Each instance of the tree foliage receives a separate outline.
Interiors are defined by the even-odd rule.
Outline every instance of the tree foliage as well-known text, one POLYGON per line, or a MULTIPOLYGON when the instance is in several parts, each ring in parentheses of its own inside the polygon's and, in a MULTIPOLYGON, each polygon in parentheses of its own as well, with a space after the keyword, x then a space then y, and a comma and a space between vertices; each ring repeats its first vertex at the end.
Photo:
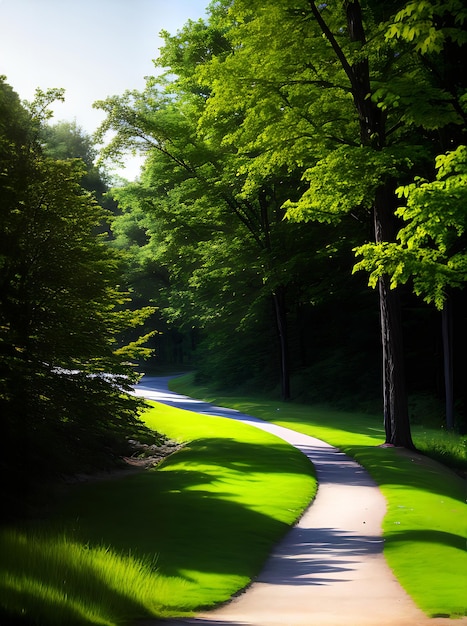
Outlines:
MULTIPOLYGON (((445 288, 464 284, 462 189, 465 181, 460 170, 455 174, 443 160, 465 143, 465 61, 465 16, 458 0, 414 2, 349 2, 338 4, 268 0, 258 6, 244 0, 211 3, 208 21, 188 22, 175 36, 168 33, 155 65, 165 71, 162 77, 148 79, 145 90, 111 97, 95 105, 108 114, 97 136, 101 141, 109 130, 115 134, 101 155, 117 160, 125 150, 141 151, 147 157, 141 180, 113 192, 124 213, 115 223, 118 246, 129 246, 135 267, 152 269, 162 315, 174 325, 204 329, 206 356, 238 382, 234 369, 251 372, 253 345, 266 355, 262 367, 273 358, 281 362, 283 397, 288 395, 286 375, 292 361, 304 370, 314 347, 299 345, 317 337, 305 325, 321 317, 313 310, 341 294, 343 303, 354 283, 351 248, 366 256, 356 267, 371 270, 371 283, 379 288, 383 373, 384 416, 388 443, 412 447, 406 398, 401 313, 397 284, 413 278, 416 291, 437 304, 445 288), (273 322, 278 340, 276 357, 258 338, 268 336, 273 322), (398 208, 398 195, 407 199, 406 206, 398 208)), ((460 169, 463 158, 460 153, 452 161, 460 169)))
MULTIPOLYGON (((203 77, 211 79, 212 95, 206 109, 208 123, 216 125, 217 118, 234 113, 241 119, 241 125, 229 136, 241 150, 245 145, 245 135, 250 127, 255 129, 249 136, 250 163, 259 162, 261 170, 279 167, 302 168, 302 179, 309 186, 283 206, 296 221, 336 222, 347 212, 373 213, 376 239, 388 240, 392 238, 391 209, 387 201, 391 180, 401 166, 411 162, 410 155, 400 146, 397 151, 388 147, 388 113, 384 113, 372 96, 372 81, 380 79, 390 71, 394 57, 377 28, 370 10, 363 12, 358 2, 347 3, 346 7, 308 2, 299 7, 271 2, 259 11, 240 0, 232 5, 229 17, 233 21, 232 36, 234 52, 224 59, 209 63, 203 77), (282 125, 284 121, 299 133, 286 133, 282 125), (288 50, 285 55, 278 54, 279 43, 288 50), (276 23, 284 25, 278 33, 276 23), (285 153, 289 160, 280 162, 285 153), (261 157, 252 152, 253 145, 261 157)), ((384 411, 388 443, 411 446, 402 367, 403 358, 396 298, 382 283, 380 291, 383 350, 384 411)), ((256 169, 249 167, 250 176, 256 169)))
MULTIPOLYGON (((41 148, 36 117, 25 109, 11 88, 2 81, 0 88, 1 125, 0 132, 0 230, 1 244, 0 267, 0 393, 2 424, 2 466, 7 477, 6 468, 20 452, 23 478, 35 467, 34 476, 53 471, 54 460, 59 459, 58 471, 75 470, 79 466, 108 463, 113 444, 123 445, 125 434, 137 427, 137 403, 123 392, 134 377, 127 359, 137 357, 140 351, 136 345, 125 350, 117 337, 128 327, 141 325, 147 311, 132 312, 127 306, 129 295, 119 287, 121 260, 95 228, 110 216, 80 184, 86 171, 82 161, 75 159, 56 159, 41 148)), ((39 93, 39 105, 42 116, 43 98, 39 93)))
POLYGON ((419 178, 415 182, 397 189, 398 197, 406 200, 406 205, 399 208, 396 213, 406 224, 398 233, 396 243, 368 244, 357 248, 356 252, 365 258, 355 265, 355 270, 365 269, 370 272, 369 286, 374 286, 381 275, 386 272, 391 278, 391 289, 412 279, 415 293, 429 303, 434 303, 439 310, 443 309, 449 288, 462 288, 467 280, 467 260, 465 244, 465 235, 467 224, 467 146, 460 146, 455 150, 445 155, 439 155, 436 160, 436 179, 430 182, 419 178))

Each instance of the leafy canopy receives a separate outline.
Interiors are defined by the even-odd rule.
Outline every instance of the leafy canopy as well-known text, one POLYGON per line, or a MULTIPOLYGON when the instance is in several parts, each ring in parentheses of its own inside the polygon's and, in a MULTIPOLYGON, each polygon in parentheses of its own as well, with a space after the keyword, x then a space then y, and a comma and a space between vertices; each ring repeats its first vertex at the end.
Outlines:
POLYGON ((465 236, 467 225, 467 146, 461 145, 453 151, 436 157, 436 177, 434 181, 419 178, 409 185, 402 186, 397 189, 398 198, 406 200, 406 205, 398 208, 396 213, 407 224, 399 230, 396 243, 368 244, 356 248, 357 255, 364 258, 355 265, 355 271, 363 269, 370 273, 369 284, 374 287, 381 275, 389 274, 392 288, 413 279, 415 293, 441 310, 444 305, 448 288, 462 287, 467 279, 467 251, 465 243, 465 236))

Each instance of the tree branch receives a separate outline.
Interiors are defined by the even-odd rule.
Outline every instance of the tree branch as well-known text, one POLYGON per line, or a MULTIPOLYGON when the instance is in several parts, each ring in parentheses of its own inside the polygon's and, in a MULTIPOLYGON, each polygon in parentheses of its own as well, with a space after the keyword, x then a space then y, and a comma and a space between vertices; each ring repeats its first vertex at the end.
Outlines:
POLYGON ((354 80, 355 80, 352 67, 349 63, 343 51, 326 22, 323 18, 314 1, 313 0, 309 0, 310 8, 317 22, 326 38, 329 42, 333 49, 353 87, 354 85, 354 80))

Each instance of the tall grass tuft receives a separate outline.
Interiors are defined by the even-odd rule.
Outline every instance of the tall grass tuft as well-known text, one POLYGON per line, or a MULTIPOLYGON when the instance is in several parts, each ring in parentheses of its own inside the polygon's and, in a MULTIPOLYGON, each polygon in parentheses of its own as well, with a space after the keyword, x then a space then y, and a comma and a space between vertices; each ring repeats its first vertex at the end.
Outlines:
POLYGON ((158 574, 154 560, 118 554, 106 547, 91 547, 70 539, 64 535, 54 538, 39 534, 31 534, 9 529, 0 533, 1 564, 0 569, 0 591, 2 609, 5 613, 28 618, 32 623, 56 625, 89 624, 112 626, 125 623, 130 617, 141 616, 162 617, 166 615, 165 609, 174 593, 182 599, 185 582, 181 579, 173 579, 169 582, 158 574))
POLYGON ((420 427, 416 427, 413 431, 413 437, 415 445, 420 452, 434 459, 460 473, 467 474, 467 435, 460 435, 455 432, 438 429, 428 429, 420 427))

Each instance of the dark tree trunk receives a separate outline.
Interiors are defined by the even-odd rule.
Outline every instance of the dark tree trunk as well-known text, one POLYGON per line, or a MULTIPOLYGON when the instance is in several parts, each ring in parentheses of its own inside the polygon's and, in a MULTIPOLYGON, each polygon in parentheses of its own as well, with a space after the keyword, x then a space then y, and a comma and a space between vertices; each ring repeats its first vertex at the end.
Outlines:
POLYGON ((453 323, 451 302, 448 295, 442 311, 442 327, 443 349, 445 392, 446 422, 446 428, 451 431, 454 427, 454 401, 453 368, 453 323))
POLYGON ((455 345, 453 342, 453 369, 455 373, 453 377, 454 393, 457 402, 456 413, 456 426, 462 434, 467 433, 467 370, 466 365, 467 343, 467 290, 466 288, 453 291, 451 298, 453 326, 453 336, 455 336, 455 345))
POLYGON ((281 394, 282 400, 290 400, 290 371, 289 352, 286 309, 285 298, 285 287, 281 285, 277 287, 273 294, 273 299, 275 311, 275 316, 280 348, 280 365, 281 387, 281 394))
POLYGON ((382 343, 383 374, 384 423, 386 438, 386 444, 413 449, 414 445, 411 436, 405 380, 403 347, 399 295, 397 290, 390 290, 388 277, 383 277, 379 281, 380 309, 380 319, 382 343))
MULTIPOLYGON (((414 449, 414 445, 411 436, 406 387, 400 300, 398 290, 390 288, 388 277, 384 276, 379 281, 380 322, 382 346, 383 396, 383 409, 386 438, 386 444, 414 449)), ((375 195, 374 209, 375 235, 376 243, 394 240, 394 214, 393 207, 395 195, 392 184, 388 183, 379 188, 375 195)))

